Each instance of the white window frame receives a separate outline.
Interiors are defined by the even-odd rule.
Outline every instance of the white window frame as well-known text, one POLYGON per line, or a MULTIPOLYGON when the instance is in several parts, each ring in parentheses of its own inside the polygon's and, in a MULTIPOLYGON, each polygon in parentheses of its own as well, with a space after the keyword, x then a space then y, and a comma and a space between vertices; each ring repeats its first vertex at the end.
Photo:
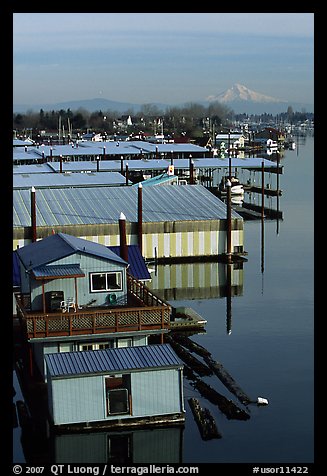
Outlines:
POLYGON ((95 342, 97 343, 91 342, 83 342, 79 344, 79 351, 92 350, 103 350, 107 348, 112 348, 112 344, 108 341, 103 341, 105 342, 95 342), (91 347, 87 349, 83 349, 84 346, 91 347))
POLYGON ((90 290, 92 293, 107 292, 113 292, 122 291, 123 289, 123 278, 122 271, 111 271, 109 272, 98 272, 90 273, 90 290), (95 275, 105 275, 106 285, 107 286, 103 289, 93 289, 93 276, 97 276, 95 275), (116 280, 119 284, 119 288, 112 288, 108 285, 108 281, 107 276, 110 275, 116 275, 116 280))

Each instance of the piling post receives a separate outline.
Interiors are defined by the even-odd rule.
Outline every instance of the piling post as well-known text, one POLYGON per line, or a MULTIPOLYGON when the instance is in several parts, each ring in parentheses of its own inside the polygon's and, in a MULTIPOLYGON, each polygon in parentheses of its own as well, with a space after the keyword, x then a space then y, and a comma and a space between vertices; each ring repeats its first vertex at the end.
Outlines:
POLYGON ((120 244, 120 257, 126 261, 127 263, 128 261, 128 252, 126 234, 126 216, 121 212, 119 219, 119 224, 120 244))
POLYGON ((106 148, 104 145, 103 150, 103 160, 106 160, 106 148))
POLYGON ((142 243, 143 233, 142 229, 143 215, 143 190, 142 183, 139 183, 138 188, 138 245, 141 253, 142 255, 143 241, 142 243))
POLYGON ((227 254, 228 261, 231 261, 232 249, 232 238, 231 234, 232 230, 231 215, 231 184, 230 180, 227 180, 226 184, 227 196, 227 251, 226 256, 227 254))
POLYGON ((171 152, 171 160, 170 158, 171 165, 174 165, 173 150, 171 152))
POLYGON ((228 152, 229 168, 228 177, 230 181, 232 177, 232 160, 230 152, 228 152))
POLYGON ((121 175, 124 175, 124 167, 123 156, 120 157, 121 163, 120 162, 121 167, 120 169, 121 175))
POLYGON ((31 218, 32 238, 32 242, 36 242, 37 241, 36 222, 36 197, 35 188, 36 187, 32 186, 31 191, 30 198, 31 196, 31 218))
POLYGON ((190 162, 190 184, 194 184, 194 162, 192 159, 190 162))
POLYGON ((99 166, 100 161, 100 157, 98 156, 97 155, 96 162, 96 171, 99 172, 100 170, 100 164, 99 166))
POLYGON ((128 181, 129 181, 128 177, 129 173, 128 163, 126 163, 125 176, 126 182, 126 186, 128 185, 128 181))
POLYGON ((193 174, 194 170, 193 172, 192 160, 192 156, 190 153, 189 158, 189 170, 190 176, 189 183, 192 184, 193 184, 193 174))
POLYGON ((63 171, 63 159, 62 155, 60 155, 59 160, 60 164, 59 165, 59 170, 61 174, 63 171))

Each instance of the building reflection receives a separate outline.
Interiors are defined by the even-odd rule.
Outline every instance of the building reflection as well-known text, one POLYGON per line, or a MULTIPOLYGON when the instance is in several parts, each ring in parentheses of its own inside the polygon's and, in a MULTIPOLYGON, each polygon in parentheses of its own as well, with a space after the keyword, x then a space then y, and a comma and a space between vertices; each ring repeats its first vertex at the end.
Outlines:
POLYGON ((53 436, 51 447, 53 453, 51 460, 55 463, 73 463, 77 461, 81 464, 86 463, 107 463, 107 462, 119 464, 128 463, 181 463, 183 460, 183 427, 167 427, 148 430, 119 431, 65 434, 53 436))
POLYGON ((151 275, 151 282, 147 283, 148 287, 162 298, 168 301, 179 300, 193 300, 219 298, 230 296, 239 296, 243 295, 243 262, 231 264, 230 270, 226 274, 226 266, 224 263, 212 262, 198 263, 182 264, 173 264, 157 265, 151 275))

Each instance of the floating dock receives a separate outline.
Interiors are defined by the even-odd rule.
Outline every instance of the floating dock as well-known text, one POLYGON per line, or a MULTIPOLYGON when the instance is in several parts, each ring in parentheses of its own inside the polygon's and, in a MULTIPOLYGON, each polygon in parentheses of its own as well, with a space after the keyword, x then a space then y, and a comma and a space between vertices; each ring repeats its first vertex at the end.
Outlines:
POLYGON ((170 329, 175 330, 202 329, 206 326, 207 321, 204 319, 190 307, 178 307, 173 309, 173 315, 170 322, 170 329))

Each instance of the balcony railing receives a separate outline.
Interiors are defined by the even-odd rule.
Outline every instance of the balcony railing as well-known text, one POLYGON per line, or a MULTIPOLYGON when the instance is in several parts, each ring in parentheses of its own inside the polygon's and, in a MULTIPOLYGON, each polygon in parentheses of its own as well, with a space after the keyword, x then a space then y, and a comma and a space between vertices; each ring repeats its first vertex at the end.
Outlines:
POLYGON ((46 313, 28 310, 29 305, 27 296, 22 294, 16 294, 17 312, 28 338, 35 338, 92 334, 162 329, 169 329, 170 323, 171 306, 155 295, 142 283, 127 275, 128 291, 128 302, 133 303, 126 306, 98 308, 90 307, 67 313, 57 312, 46 313))

